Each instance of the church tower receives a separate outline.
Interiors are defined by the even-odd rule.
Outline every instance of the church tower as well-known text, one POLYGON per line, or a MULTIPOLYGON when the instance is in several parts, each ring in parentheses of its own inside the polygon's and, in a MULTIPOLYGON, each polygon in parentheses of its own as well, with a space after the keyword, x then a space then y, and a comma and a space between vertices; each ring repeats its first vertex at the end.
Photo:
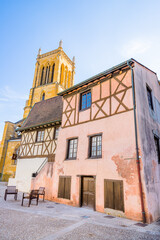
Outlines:
POLYGON ((62 45, 62 41, 60 41, 59 46, 57 49, 47 53, 41 54, 41 50, 40 48, 37 56, 37 60, 35 68, 35 72, 33 82, 32 88, 30 90, 29 98, 26 102, 26 104, 24 108, 24 111, 23 118, 26 118, 35 103, 43 100, 51 98, 55 96, 60 92, 74 85, 75 63, 74 56, 72 62, 68 56, 67 56, 63 50, 62 45))
POLYGON ((21 140, 21 135, 18 135, 16 131, 15 131, 17 127, 21 127, 25 119, 28 115, 32 108, 35 103, 43 100, 51 98, 55 96, 60 92, 74 85, 75 64, 74 57, 72 62, 69 57, 64 53, 62 46, 62 42, 61 40, 57 49, 47 53, 41 54, 41 50, 40 48, 37 56, 37 60, 35 68, 35 71, 32 88, 30 90, 29 98, 26 102, 24 109, 23 119, 22 119, 15 123, 8 121, 5 122, 5 125, 2 140, 0 146, 0 180, 8 181, 9 177, 14 176, 16 169, 16 163, 20 144, 21 140))

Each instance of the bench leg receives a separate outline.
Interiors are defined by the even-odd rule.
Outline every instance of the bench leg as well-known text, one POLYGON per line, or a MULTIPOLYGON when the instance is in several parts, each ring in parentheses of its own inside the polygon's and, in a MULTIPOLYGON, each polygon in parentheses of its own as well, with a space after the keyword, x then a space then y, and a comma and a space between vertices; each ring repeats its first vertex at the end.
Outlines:
POLYGON ((24 194, 24 192, 22 196, 22 201, 21 206, 23 206, 24 194))
POLYGON ((43 196, 43 200, 44 202, 45 193, 43 196))
POLYGON ((14 199, 17 200, 17 193, 14 195, 14 199))
POLYGON ((7 196, 7 192, 5 191, 4 199, 6 202, 7 196))
POLYGON ((39 197, 38 195, 37 198, 36 205, 38 205, 38 201, 39 197))
POLYGON ((30 208, 31 202, 31 198, 29 198, 28 208, 29 206, 30 208))

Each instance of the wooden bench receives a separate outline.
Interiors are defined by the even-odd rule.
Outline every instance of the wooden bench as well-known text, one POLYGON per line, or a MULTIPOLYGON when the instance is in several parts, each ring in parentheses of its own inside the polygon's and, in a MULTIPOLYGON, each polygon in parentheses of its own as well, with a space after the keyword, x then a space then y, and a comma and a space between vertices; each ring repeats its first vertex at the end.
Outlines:
POLYGON ((36 205, 38 205, 39 196, 38 191, 40 190, 31 190, 31 192, 29 193, 23 193, 22 197, 22 201, 21 206, 23 206, 24 199, 28 199, 29 200, 28 207, 30 207, 31 203, 32 200, 35 199, 36 199, 36 205))
POLYGON ((7 189, 5 191, 4 199, 6 202, 7 196, 8 195, 14 195, 14 199, 17 200, 18 189, 17 191, 16 186, 7 186, 7 189))
POLYGON ((44 202, 45 192, 45 187, 39 187, 38 194, 38 199, 41 194, 43 196, 43 200, 44 202))

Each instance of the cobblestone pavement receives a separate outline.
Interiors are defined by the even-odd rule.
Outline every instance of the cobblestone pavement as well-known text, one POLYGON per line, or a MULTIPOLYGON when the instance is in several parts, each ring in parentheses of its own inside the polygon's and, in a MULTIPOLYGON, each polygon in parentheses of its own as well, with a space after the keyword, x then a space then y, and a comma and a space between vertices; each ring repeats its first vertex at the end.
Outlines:
POLYGON ((86 239, 97 240, 101 239, 108 240, 123 240, 127 239, 135 240, 139 239, 140 240, 160 240, 160 222, 156 222, 143 227, 135 225, 137 222, 123 218, 113 217, 109 217, 105 214, 96 212, 89 209, 72 207, 61 204, 57 204, 53 202, 40 200, 38 206, 35 205, 35 201, 30 207, 27 207, 27 199, 23 208, 21 205, 21 193, 18 194, 18 201, 14 200, 12 195, 7 197, 7 201, 3 201, 5 186, 0 182, 0 240, 55 240, 53 239, 62 240, 81 240, 86 239))

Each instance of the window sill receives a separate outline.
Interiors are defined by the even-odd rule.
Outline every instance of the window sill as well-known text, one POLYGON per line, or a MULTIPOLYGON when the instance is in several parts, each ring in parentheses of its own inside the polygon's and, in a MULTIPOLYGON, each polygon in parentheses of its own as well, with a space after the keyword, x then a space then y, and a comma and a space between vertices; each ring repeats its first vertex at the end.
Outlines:
POLYGON ((78 158, 68 158, 63 161, 75 160, 78 158))
POLYGON ((80 109, 79 112, 82 112, 91 108, 91 106, 89 107, 84 109, 80 109))
POLYGON ((92 157, 88 157, 88 159, 99 159, 103 157, 101 156, 96 156, 92 157))

